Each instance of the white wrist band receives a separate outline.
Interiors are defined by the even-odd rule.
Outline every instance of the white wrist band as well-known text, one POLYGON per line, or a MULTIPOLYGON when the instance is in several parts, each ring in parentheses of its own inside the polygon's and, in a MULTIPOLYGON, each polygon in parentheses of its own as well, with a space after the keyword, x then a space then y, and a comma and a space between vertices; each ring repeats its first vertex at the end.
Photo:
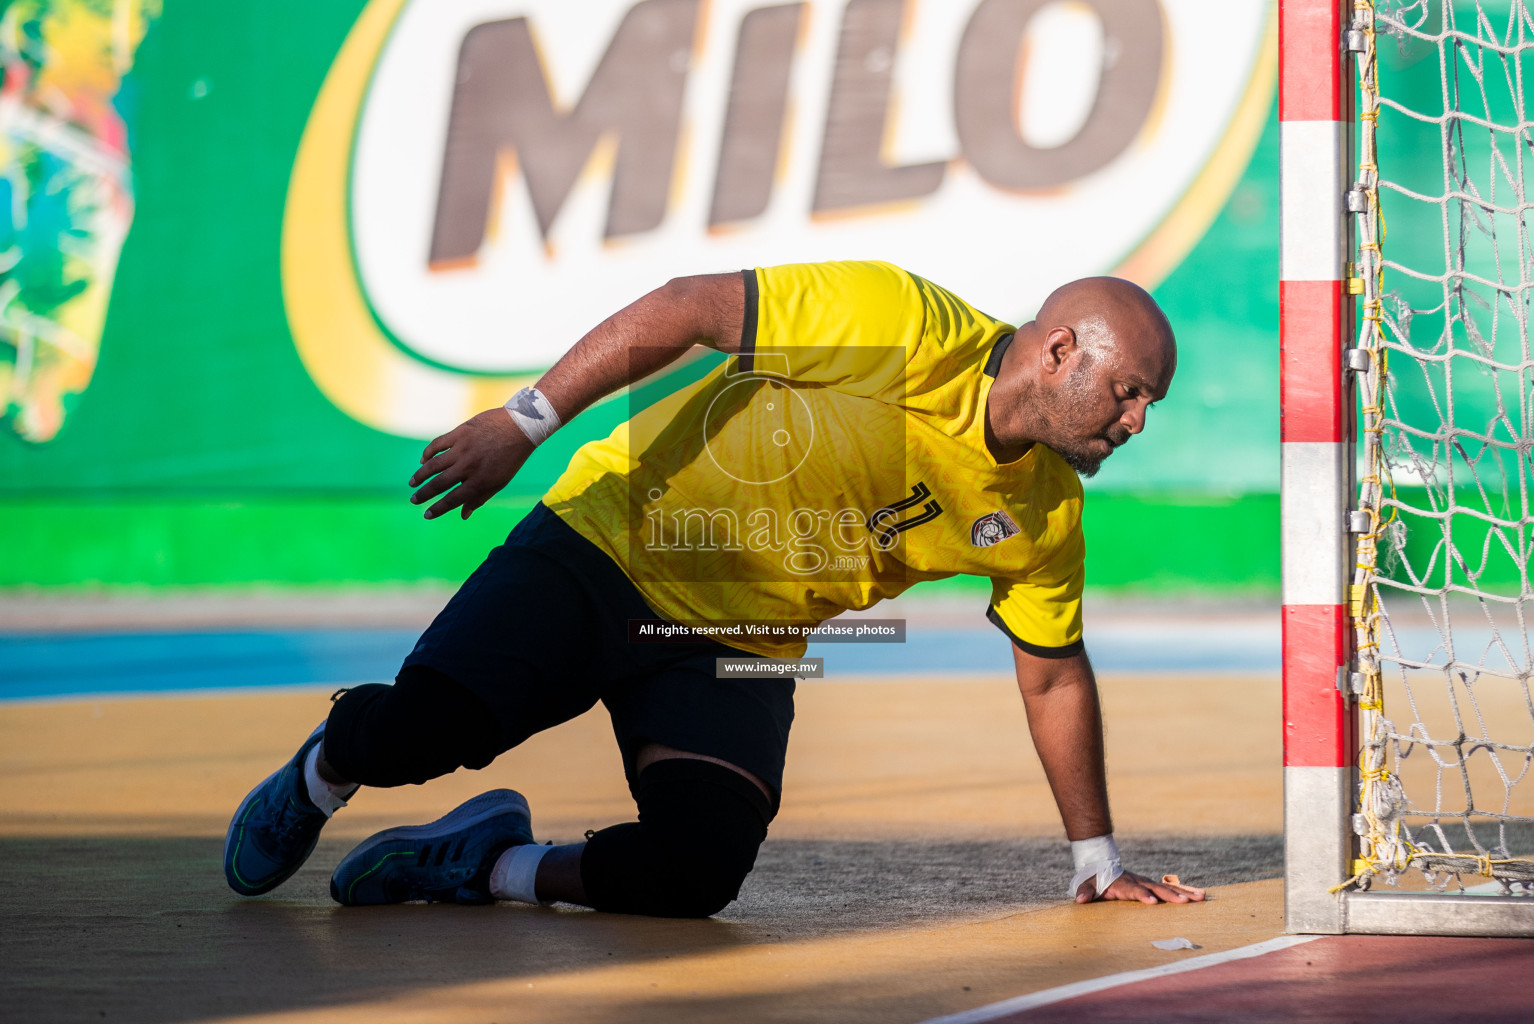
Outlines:
POLYGON ((562 426, 558 415, 544 395, 536 387, 525 387, 516 393, 505 405, 505 409, 513 420, 536 447, 562 426))
POLYGON ((1091 878, 1095 880, 1095 896, 1101 895, 1123 872, 1119 851, 1111 834, 1070 843, 1076 871, 1071 882, 1068 895, 1074 898, 1080 886, 1091 878))

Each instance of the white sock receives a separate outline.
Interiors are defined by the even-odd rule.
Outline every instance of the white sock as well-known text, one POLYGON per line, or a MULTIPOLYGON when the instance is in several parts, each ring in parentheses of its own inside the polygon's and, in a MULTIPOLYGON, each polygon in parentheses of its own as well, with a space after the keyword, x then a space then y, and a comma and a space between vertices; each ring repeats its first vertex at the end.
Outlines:
POLYGON ((552 901, 540 901, 536 895, 535 888, 537 869, 542 859, 553 847, 531 843, 512 847, 503 852, 492 869, 490 877, 490 891, 493 898, 548 906, 552 901))
POLYGON ((334 812, 347 804, 349 798, 360 787, 354 784, 336 785, 326 780, 318 773, 317 762, 322 744, 317 742, 311 749, 304 762, 304 779, 308 796, 311 802, 328 817, 333 816, 334 812))

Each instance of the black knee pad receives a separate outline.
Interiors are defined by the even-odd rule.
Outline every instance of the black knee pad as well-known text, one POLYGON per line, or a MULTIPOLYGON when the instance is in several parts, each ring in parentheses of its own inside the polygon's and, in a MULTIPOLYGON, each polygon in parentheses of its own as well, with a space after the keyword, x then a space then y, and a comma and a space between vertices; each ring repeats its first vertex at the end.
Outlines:
POLYGON ((668 917, 706 917, 716 913, 737 897, 743 880, 750 872, 772 816, 771 804, 761 790, 738 772, 711 762, 677 758, 654 762, 641 773, 634 789, 640 821, 611 827, 591 835, 581 860, 581 877, 591 905, 598 910, 668 917))
POLYGON ((324 758, 340 775, 353 782, 381 788, 421 783, 464 767, 483 768, 500 753, 499 732, 492 713, 478 697, 443 673, 420 665, 403 669, 394 685, 370 684, 348 689, 336 700, 329 715, 324 742, 324 758))

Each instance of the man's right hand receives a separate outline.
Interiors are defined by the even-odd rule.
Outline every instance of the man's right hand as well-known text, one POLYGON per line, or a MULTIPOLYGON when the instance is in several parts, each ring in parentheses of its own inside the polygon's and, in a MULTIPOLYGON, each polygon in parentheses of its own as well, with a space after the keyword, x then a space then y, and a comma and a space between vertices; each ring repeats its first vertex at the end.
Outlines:
MULTIPOLYGON (((728 353, 738 352, 744 324, 745 284, 741 273, 676 278, 609 317, 580 340, 538 380, 537 386, 549 399, 566 425, 594 402, 663 369, 698 342, 728 353)), ((461 506, 464 520, 509 482, 533 451, 533 444, 502 407, 480 413, 429 444, 423 453, 421 468, 410 478, 410 486, 418 489, 410 501, 421 505, 441 496, 424 514, 428 520, 461 506)))
POLYGON ((504 408, 498 407, 480 413, 451 431, 432 440, 423 453, 421 466, 410 479, 409 486, 419 489, 411 496, 411 504, 421 504, 443 495, 423 515, 429 521, 461 505, 461 517, 465 519, 508 483, 533 451, 533 444, 504 408))

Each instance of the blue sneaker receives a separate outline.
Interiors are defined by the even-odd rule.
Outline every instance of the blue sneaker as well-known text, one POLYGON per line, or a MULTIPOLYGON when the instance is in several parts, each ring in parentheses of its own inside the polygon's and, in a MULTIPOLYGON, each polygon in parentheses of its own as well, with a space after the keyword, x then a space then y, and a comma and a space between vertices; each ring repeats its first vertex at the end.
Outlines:
POLYGON ((328 816, 311 803, 304 780, 303 765, 311 749, 323 739, 325 723, 320 724, 288 762, 249 793, 236 810, 227 833, 224 857, 226 880, 237 893, 249 896, 264 894, 292 876, 312 853, 328 816))
POLYGON ((499 855, 508 847, 533 843, 529 807, 523 795, 503 788, 478 795, 431 824, 391 828, 368 838, 343 858, 332 876, 331 895, 336 902, 348 906, 390 904, 417 900, 485 905, 493 901, 489 888, 490 873, 499 855))

